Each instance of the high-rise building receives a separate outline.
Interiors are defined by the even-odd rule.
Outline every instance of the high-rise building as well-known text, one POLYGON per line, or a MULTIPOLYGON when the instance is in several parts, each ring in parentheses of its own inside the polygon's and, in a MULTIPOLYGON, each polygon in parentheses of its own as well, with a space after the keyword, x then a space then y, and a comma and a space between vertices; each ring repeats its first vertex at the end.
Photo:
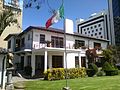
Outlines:
POLYGON ((10 34, 18 33, 22 32, 22 11, 21 6, 22 8, 22 1, 24 0, 0 0, 0 13, 4 12, 3 11, 8 9, 11 8, 11 10, 14 12, 15 16, 16 20, 17 18, 18 23, 13 25, 13 24, 10 26, 9 26, 6 28, 5 29, 1 35, 0 36, 0 47, 5 48, 9 47, 8 46, 6 41, 4 41, 5 37, 6 37, 10 34))
POLYGON ((87 36, 96 38, 100 39, 104 39, 109 40, 109 35, 108 37, 109 30, 109 26, 108 15, 107 11, 100 11, 102 12, 92 14, 87 20, 79 19, 76 21, 77 25, 77 32, 80 34, 87 36))
POLYGON ((120 19, 117 17, 120 17, 120 0, 108 0, 108 8, 109 14, 110 28, 110 35, 109 33, 110 37, 110 40, 112 45, 120 45, 120 24, 119 24, 115 22, 120 22, 120 19))

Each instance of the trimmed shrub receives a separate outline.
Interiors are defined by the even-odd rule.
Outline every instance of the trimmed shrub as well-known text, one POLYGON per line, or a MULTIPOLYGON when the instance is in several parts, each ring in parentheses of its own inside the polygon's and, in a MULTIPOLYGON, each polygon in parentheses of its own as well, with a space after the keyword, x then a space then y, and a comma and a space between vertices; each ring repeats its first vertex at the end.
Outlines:
MULTIPOLYGON (((65 76, 66 69, 62 68, 51 68, 53 69, 49 69, 45 72, 44 73, 44 79, 47 80, 61 80, 66 78, 66 76, 65 78, 66 74, 65 76)), ((86 72, 85 68, 70 68, 72 69, 67 69, 67 79, 68 78, 71 79, 82 77, 85 77, 86 73, 86 72)))
POLYGON ((86 70, 88 77, 93 77, 95 74, 95 70, 91 69, 88 69, 86 70))
POLYGON ((104 75, 104 71, 99 71, 95 74, 99 77, 104 75))
POLYGON ((88 67, 90 69, 91 69, 95 71, 95 75, 98 71, 98 67, 93 63, 90 63, 88 67))
POLYGON ((107 62, 105 62, 102 68, 102 70, 104 70, 106 74, 106 76, 109 76, 118 75, 118 69, 115 68, 114 65, 111 64, 107 62))
POLYGON ((88 68, 86 72, 87 72, 88 77, 92 77, 93 76, 98 72, 98 68, 95 64, 91 63, 88 65, 88 68))

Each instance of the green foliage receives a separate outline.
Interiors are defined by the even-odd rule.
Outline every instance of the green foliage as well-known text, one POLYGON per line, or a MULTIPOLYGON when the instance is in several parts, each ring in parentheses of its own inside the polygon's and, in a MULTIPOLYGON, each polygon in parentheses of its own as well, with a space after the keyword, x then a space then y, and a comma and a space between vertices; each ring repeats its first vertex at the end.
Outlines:
POLYGON ((110 64, 113 57, 113 53, 112 50, 108 49, 104 49, 106 50, 103 50, 102 54, 105 60, 106 61, 110 62, 110 64))
POLYGON ((102 76, 104 75, 104 71, 99 71, 95 74, 99 77, 100 76, 102 76))
POLYGON ((88 67, 89 69, 93 69, 95 72, 96 74, 98 72, 98 68, 94 63, 90 63, 88 67))
POLYGON ((95 75, 98 71, 98 67, 93 63, 91 63, 88 65, 87 74, 90 78, 91 77, 95 75))
POLYGON ((88 69, 86 70, 88 77, 93 77, 95 74, 95 70, 91 69, 88 69))
MULTIPOLYGON (((60 80, 65 79, 65 74, 66 70, 63 68, 51 68, 53 69, 49 69, 45 72, 44 73, 44 79, 47 80, 60 80)), ((70 68, 72 69, 67 69, 67 78, 71 79, 81 77, 85 77, 86 73, 86 72, 85 68, 70 68)))
POLYGON ((106 74, 106 76, 109 76, 118 75, 118 69, 115 68, 114 65, 110 64, 109 62, 105 62, 102 68, 102 70, 104 70, 106 74))
POLYGON ((102 70, 107 71, 113 70, 114 69, 109 62, 106 61, 103 65, 102 68, 102 70))

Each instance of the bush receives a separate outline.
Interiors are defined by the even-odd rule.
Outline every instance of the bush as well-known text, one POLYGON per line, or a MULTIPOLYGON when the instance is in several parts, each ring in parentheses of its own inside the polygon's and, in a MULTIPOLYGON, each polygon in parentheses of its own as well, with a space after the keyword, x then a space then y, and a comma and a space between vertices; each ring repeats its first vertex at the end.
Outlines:
POLYGON ((32 67, 30 66, 26 66, 25 68, 24 66, 24 71, 25 75, 27 75, 31 76, 32 72, 32 67))
POLYGON ((95 71, 95 75, 98 71, 98 67, 93 63, 90 63, 88 67, 89 69, 93 69, 95 71))
POLYGON ((91 69, 88 69, 86 70, 88 77, 93 77, 95 74, 95 70, 91 69))
POLYGON ((95 74, 98 76, 103 76, 104 75, 104 71, 99 71, 95 74))
POLYGON ((98 68, 95 64, 91 63, 88 65, 87 74, 90 78, 91 77, 95 75, 98 71, 98 68))
POLYGON ((113 70, 113 68, 110 63, 106 62, 103 64, 102 70, 107 71, 113 70))
MULTIPOLYGON (((66 78, 65 76, 66 76, 65 74, 66 70, 63 68, 51 68, 53 69, 49 69, 45 72, 44 73, 44 79, 47 80, 61 80, 66 78)), ((86 73, 86 72, 85 68, 70 68, 72 69, 67 69, 67 79, 68 78, 71 79, 77 78, 80 77, 85 77, 86 73)))
POLYGON ((107 62, 105 62, 102 68, 102 70, 104 70, 106 74, 106 76, 109 76, 118 75, 118 69, 115 68, 114 65, 111 64, 107 62))

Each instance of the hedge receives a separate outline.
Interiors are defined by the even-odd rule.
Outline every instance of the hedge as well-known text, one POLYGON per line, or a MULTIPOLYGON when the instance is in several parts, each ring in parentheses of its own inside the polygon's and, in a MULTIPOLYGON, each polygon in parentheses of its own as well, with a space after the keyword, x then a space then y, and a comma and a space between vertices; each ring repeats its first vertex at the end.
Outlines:
POLYGON ((105 62, 102 68, 102 71, 103 69, 106 74, 106 76, 111 76, 118 75, 118 69, 115 68, 114 65, 110 64, 109 62, 105 62))
MULTIPOLYGON (((67 78, 65 77, 66 75, 65 76, 66 69, 62 68, 51 68, 53 69, 48 69, 48 70, 44 72, 44 79, 47 80, 61 80, 67 78)), ((86 76, 86 72, 85 68, 70 68, 72 69, 67 69, 67 77, 68 79, 72 79, 81 77, 85 77, 86 76)))

